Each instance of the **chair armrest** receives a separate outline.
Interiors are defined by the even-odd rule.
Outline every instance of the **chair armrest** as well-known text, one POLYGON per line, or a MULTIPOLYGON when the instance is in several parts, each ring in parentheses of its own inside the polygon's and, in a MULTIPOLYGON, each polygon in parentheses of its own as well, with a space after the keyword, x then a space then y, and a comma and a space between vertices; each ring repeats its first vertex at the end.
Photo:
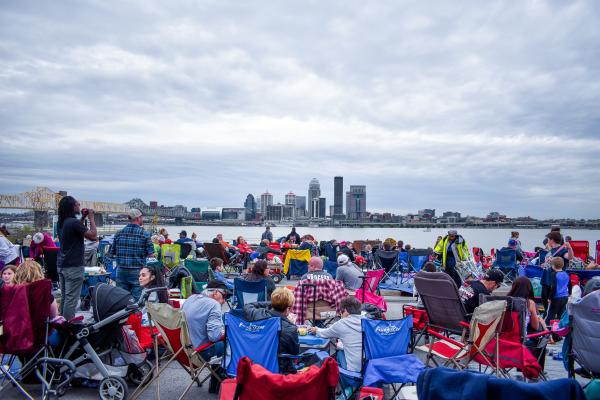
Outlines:
POLYGON ((468 324, 468 323, 464 321, 460 321, 459 324, 461 326, 464 328, 470 329, 470 324, 468 324))
POLYGON ((455 340, 445 336, 435 331, 430 328, 428 328, 428 334, 429 334, 439 339, 450 343, 460 347, 464 347, 464 343, 455 340))
POLYGON ((339 367, 339 372, 346 377, 347 377, 358 380, 362 380, 362 374, 359 372, 352 371, 339 367))
POLYGON ((207 349, 219 342, 224 341, 224 335, 222 335, 217 341, 213 342, 208 342, 201 345, 196 348, 193 353, 194 354, 198 353, 207 349))
POLYGON ((553 333, 549 330, 547 330, 545 331, 539 332, 531 334, 528 334, 527 337, 529 339, 536 338, 538 337, 552 334, 553 333))

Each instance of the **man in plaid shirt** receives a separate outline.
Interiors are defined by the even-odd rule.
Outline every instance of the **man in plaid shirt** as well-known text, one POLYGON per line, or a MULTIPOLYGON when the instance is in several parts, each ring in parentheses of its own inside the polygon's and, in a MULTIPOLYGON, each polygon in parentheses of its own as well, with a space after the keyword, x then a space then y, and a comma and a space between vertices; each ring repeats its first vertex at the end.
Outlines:
POLYGON ((153 244, 148 233, 142 228, 143 222, 143 215, 139 209, 131 209, 128 214, 129 224, 116 234, 115 234, 112 247, 112 253, 116 262, 117 270, 117 286, 131 292, 132 296, 137 300, 141 293, 141 287, 139 284, 139 273, 141 268, 145 266, 147 257, 154 257, 154 251, 153 244))
POLYGON ((302 324, 304 321, 304 315, 302 315, 302 309, 307 310, 307 306, 314 301, 323 300, 335 307, 337 312, 340 313, 341 311, 339 307, 341 302, 348 294, 341 282, 332 279, 328 280, 314 280, 307 279, 303 280, 300 280, 294 290, 294 296, 296 300, 291 311, 298 316, 297 323, 302 324), (316 286, 316 299, 315 296, 315 287, 310 286, 304 287, 304 296, 302 296, 302 284, 310 284, 316 286))

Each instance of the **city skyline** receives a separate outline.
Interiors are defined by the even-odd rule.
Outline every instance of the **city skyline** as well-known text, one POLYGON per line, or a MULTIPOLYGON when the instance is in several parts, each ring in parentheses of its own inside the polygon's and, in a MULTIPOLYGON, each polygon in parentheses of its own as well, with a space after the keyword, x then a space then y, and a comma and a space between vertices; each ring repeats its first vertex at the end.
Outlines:
POLYGON ((595 57, 600 39, 600 8, 596 2, 516 2, 484 3, 473 1, 399 4, 394 2, 358 2, 301 4, 283 0, 257 10, 253 4, 235 2, 185 3, 150 0, 143 2, 121 2, 112 6, 99 2, 5 2, 0 9, 0 133, 0 194, 18 193, 40 185, 66 191, 80 198, 122 203, 135 196, 169 205, 241 207, 246 194, 260 195, 267 187, 281 203, 289 190, 308 199, 307 182, 316 177, 328 206, 335 205, 333 176, 343 176, 345 185, 368 185, 368 211, 406 214, 426 207, 483 216, 495 209, 509 215, 542 218, 599 218, 600 120, 596 99, 600 98, 600 58, 595 57))

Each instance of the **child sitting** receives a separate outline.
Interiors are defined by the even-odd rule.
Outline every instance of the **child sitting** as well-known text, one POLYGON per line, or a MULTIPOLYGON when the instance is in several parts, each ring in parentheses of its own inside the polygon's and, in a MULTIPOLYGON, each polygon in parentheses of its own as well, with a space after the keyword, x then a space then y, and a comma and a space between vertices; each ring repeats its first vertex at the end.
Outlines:
POLYGON ((214 279, 225 283, 228 289, 233 289, 233 284, 226 279, 224 273, 224 262, 221 258, 215 257, 210 260, 210 266, 213 271, 214 279))

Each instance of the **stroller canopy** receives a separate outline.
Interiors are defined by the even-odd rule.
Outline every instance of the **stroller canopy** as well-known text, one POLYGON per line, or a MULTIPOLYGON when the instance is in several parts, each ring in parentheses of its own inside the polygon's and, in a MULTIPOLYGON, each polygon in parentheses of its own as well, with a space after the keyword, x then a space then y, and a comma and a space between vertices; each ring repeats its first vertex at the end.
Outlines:
POLYGON ((115 313, 124 309, 129 305, 133 303, 133 298, 129 292, 121 288, 104 283, 101 283, 92 290, 92 308, 95 321, 100 321, 115 314, 115 313))

